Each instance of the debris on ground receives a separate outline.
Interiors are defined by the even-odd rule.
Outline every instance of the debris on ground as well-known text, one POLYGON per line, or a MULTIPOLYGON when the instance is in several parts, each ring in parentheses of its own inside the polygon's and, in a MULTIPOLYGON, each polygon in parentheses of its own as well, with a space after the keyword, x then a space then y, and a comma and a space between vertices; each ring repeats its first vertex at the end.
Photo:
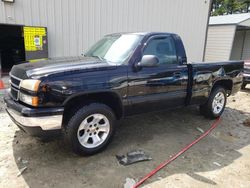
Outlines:
POLYGON ((250 118, 249 118, 247 119, 243 122, 243 124, 244 126, 249 127, 250 127, 250 118))
POLYGON ((199 127, 196 127, 196 128, 199 132, 204 133, 204 130, 199 127))
POLYGON ((20 170, 20 171, 17 175, 18 178, 21 174, 22 176, 22 173, 28 168, 26 166, 21 169, 20 170))
POLYGON ((228 132, 229 137, 230 136, 232 136, 234 135, 230 132, 228 132))
POLYGON ((130 178, 126 178, 126 181, 124 185, 124 188, 132 188, 136 183, 136 181, 134 179, 130 178))
POLYGON ((22 160, 22 162, 21 160, 22 164, 27 164, 28 162, 28 160, 22 160))
POLYGON ((213 162, 214 165, 221 167, 221 166, 222 165, 217 162, 213 162))
POLYGON ((162 180, 164 178, 160 177, 157 177, 157 180, 162 180))
POLYGON ((22 163, 23 164, 27 164, 28 162, 28 160, 21 159, 23 158, 22 157, 18 157, 17 161, 22 163))
POLYGON ((224 157, 225 155, 215 152, 215 154, 221 157, 224 157))
POLYGON ((125 155, 116 155, 116 157, 120 164, 125 166, 128 165, 138 162, 152 160, 152 158, 144 153, 144 151, 140 150, 137 150, 129 152, 125 155))

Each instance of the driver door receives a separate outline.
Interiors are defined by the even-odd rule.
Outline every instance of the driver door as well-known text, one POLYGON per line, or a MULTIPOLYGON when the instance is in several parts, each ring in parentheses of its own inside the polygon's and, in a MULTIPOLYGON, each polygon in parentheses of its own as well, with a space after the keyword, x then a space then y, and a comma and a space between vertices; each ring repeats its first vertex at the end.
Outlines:
POLYGON ((129 112, 134 113, 138 113, 151 111, 158 110, 166 108, 172 108, 178 106, 184 105, 187 92, 188 72, 187 65, 180 65, 178 61, 177 54, 177 50, 175 46, 175 41, 170 34, 165 36, 155 37, 150 38, 147 42, 145 46, 142 51, 142 55, 152 55, 156 56, 159 60, 158 66, 154 67, 143 67, 138 71, 134 71, 132 70, 128 71, 128 100, 130 104, 130 108, 129 112))

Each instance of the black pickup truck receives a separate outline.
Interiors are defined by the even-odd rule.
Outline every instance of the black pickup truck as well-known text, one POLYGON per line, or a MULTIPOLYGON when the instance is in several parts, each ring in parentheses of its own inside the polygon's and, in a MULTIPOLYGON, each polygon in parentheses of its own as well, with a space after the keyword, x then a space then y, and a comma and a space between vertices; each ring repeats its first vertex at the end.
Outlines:
POLYGON ((178 35, 170 33, 149 32, 151 33, 119 33, 107 35, 90 48, 84 56, 80 57, 55 58, 35 63, 26 63, 14 66, 10 73, 10 80, 11 86, 9 94, 5 97, 6 111, 14 122, 23 130, 34 136, 46 136, 60 131, 73 151, 79 154, 93 154, 105 148, 110 141, 114 133, 116 121, 124 117, 140 113, 170 108, 181 107, 189 105, 200 105, 200 113, 209 118, 215 118, 221 115, 225 107, 228 96, 235 93, 241 88, 242 82, 243 61, 236 61, 209 63, 188 63, 184 47, 181 39, 178 35))

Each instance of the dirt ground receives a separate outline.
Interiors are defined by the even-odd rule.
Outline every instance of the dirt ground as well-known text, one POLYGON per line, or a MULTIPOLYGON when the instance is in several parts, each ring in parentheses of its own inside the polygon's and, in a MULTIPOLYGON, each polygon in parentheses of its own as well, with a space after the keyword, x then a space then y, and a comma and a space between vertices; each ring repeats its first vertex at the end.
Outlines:
MULTIPOLYGON (((47 143, 43 143, 27 135, 18 129, 10 120, 4 110, 1 95, 0 118, 0 187, 91 187, 116 188, 123 187, 126 177, 132 178, 138 180, 160 163, 168 158, 176 152, 196 138, 202 133, 197 130, 198 127, 206 131, 213 122, 200 116, 196 107, 192 107, 137 116, 124 120, 119 123, 115 137, 113 141, 105 151, 96 155, 88 157, 80 157, 65 149, 63 141, 59 139, 47 143), (139 163, 124 167, 119 165, 115 157, 116 154, 123 154, 135 149, 141 149, 151 156, 154 160, 139 163), (23 174, 18 177, 16 176, 25 165, 28 169, 23 174)), ((196 145, 175 161, 147 181, 144 186, 148 188, 183 187, 250 187, 250 128, 242 124, 250 115, 250 88, 248 85, 248 89, 240 92, 236 96, 229 97, 226 109, 222 117, 222 121, 219 126, 207 137, 196 145)))

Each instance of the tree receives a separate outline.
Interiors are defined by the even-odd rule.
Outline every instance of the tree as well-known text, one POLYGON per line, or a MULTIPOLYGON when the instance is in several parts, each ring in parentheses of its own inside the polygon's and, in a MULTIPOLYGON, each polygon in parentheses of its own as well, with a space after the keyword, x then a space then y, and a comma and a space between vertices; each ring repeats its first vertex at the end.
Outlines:
POLYGON ((222 15, 233 14, 240 13, 244 13, 249 12, 250 4, 250 0, 213 0, 211 10, 211 15, 213 16, 222 15))

